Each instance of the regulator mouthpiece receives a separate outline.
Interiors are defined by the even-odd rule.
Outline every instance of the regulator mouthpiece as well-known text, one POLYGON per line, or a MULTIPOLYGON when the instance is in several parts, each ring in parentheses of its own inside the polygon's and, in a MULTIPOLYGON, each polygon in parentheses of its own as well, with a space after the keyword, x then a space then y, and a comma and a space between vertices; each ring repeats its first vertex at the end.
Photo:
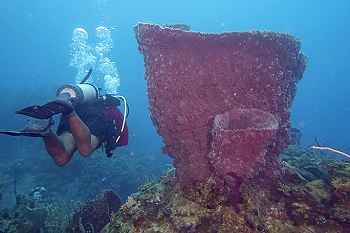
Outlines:
POLYGON ((97 99, 99 96, 99 90, 95 85, 89 84, 67 84, 60 87, 57 92, 57 95, 64 93, 69 93, 72 99, 72 104, 75 106, 82 104, 90 103, 97 99))

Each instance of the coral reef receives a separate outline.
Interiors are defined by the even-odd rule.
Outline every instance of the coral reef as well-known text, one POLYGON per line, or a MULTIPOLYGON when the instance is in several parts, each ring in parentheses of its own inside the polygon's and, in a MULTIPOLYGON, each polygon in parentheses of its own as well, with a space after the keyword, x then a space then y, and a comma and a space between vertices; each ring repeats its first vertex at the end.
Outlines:
MULTIPOLYGON (((226 112, 233 111, 248 110, 246 117, 251 119, 255 117, 250 109, 258 109, 274 116, 278 124, 277 131, 265 140, 259 140, 259 137, 248 137, 255 132, 255 125, 248 125, 241 132, 248 141, 241 144, 242 148, 236 151, 243 151, 249 147, 264 148, 257 154, 253 155, 252 160, 246 159, 242 161, 240 168, 236 167, 231 172, 240 176, 251 177, 252 172, 243 169, 252 163, 257 164, 254 156, 258 156, 259 166, 253 171, 264 169, 258 176, 265 178, 259 180, 260 184, 283 175, 283 168, 278 158, 279 154, 289 145, 289 118, 290 114, 289 110, 296 92, 296 84, 302 77, 303 72, 306 67, 306 56, 300 52, 301 41, 288 34, 265 31, 227 32, 216 34, 210 34, 163 27, 155 24, 139 23, 134 28, 136 38, 139 44, 139 51, 143 54, 146 69, 145 76, 152 121, 165 144, 163 151, 174 159, 173 163, 176 168, 176 176, 181 185, 185 186, 188 182, 207 180, 216 168, 217 161, 213 162, 213 156, 208 157, 208 153, 212 150, 212 137, 211 133, 215 117, 226 112)), ((222 160, 230 161, 231 158, 242 157, 233 152, 221 154, 222 160)))
POLYGON ((36 207, 30 208, 26 205, 16 206, 11 209, 4 209, 0 211, 0 232, 72 232, 73 225, 76 232, 100 232, 105 233, 128 232, 174 232, 194 232, 198 233, 205 232, 267 232, 271 233, 284 232, 333 232, 344 233, 350 231, 350 213, 349 209, 350 195, 350 161, 339 161, 311 149, 305 149, 294 145, 287 148, 281 155, 286 168, 285 176, 274 180, 270 186, 263 187, 258 185, 251 179, 242 180, 235 197, 229 187, 221 185, 217 179, 210 177, 204 181, 191 182, 183 187, 176 181, 175 168, 170 169, 157 181, 150 181, 139 187, 139 191, 130 195, 126 203, 121 206, 120 198, 113 192, 107 191, 85 204, 78 203, 73 205, 74 213, 69 212, 67 206, 60 207, 52 205, 41 206, 38 202, 36 207), (102 224, 96 229, 99 224, 83 216, 88 215, 102 224), (232 201, 236 202, 236 206, 232 205, 232 201), (96 208, 95 204, 102 208, 96 208), (97 212, 102 215, 96 216, 97 212))
POLYGON ((69 225, 70 221, 67 209, 64 205, 62 208, 55 206, 50 205, 36 208, 30 208, 22 203, 18 208, 18 210, 25 219, 26 220, 26 224, 23 230, 30 232, 61 232, 69 225))
POLYGON ((178 183, 174 185, 175 169, 171 169, 157 182, 151 182, 140 187, 138 192, 131 195, 132 203, 126 208, 122 208, 111 220, 101 232, 107 233, 118 232, 194 232, 198 233, 223 232, 231 233, 236 232, 293 232, 297 233, 312 232, 349 232, 350 228, 349 194, 350 162, 337 161, 329 158, 324 158, 321 153, 315 153, 292 145, 283 152, 284 163, 294 163, 294 165, 287 166, 284 178, 276 179, 270 187, 259 187, 251 179, 246 179, 240 187, 240 193, 239 206, 241 210, 238 214, 230 202, 231 197, 229 188, 217 184, 215 179, 210 178, 203 182, 197 181, 187 185, 182 189, 178 183), (317 166, 326 168, 326 175, 321 178, 316 177, 308 182, 298 171, 305 170, 305 164, 313 164, 317 166), (299 163, 292 157, 298 157, 299 163), (294 155, 290 157, 285 154, 294 155))
POLYGON ((0 211, 0 217, 2 220, 0 226, 0 232, 26 232, 30 233, 37 232, 49 233, 72 232, 99 232, 110 220, 110 216, 118 211, 121 205, 121 200, 118 194, 112 190, 104 190, 103 192, 85 204, 78 202, 77 206, 72 200, 72 205, 74 212, 70 213, 69 209, 67 205, 57 206, 51 204, 49 205, 38 205, 37 207, 31 208, 24 204, 15 206, 11 209, 4 209, 0 211))
POLYGON ((70 221, 69 213, 67 206, 61 206, 61 207, 50 205, 32 208, 29 207, 23 204, 19 206, 15 206, 10 209, 4 209, 0 211, 0 232, 13 233, 32 233, 36 232, 51 233, 56 233, 65 232, 65 228, 69 225, 70 221))

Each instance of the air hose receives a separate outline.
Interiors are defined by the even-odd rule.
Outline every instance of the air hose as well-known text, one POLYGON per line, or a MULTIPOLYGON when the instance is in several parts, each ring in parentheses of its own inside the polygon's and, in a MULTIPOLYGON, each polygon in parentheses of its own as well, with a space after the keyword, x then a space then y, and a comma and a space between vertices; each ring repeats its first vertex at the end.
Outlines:
MULTIPOLYGON (((121 98, 123 100, 124 104, 124 112, 123 121, 121 129, 121 134, 124 130, 127 116, 129 113, 127 102, 125 97, 120 95, 118 95, 114 97, 119 98, 121 98)), ((120 134, 116 139, 116 143, 117 142, 120 140, 121 136, 120 134)))

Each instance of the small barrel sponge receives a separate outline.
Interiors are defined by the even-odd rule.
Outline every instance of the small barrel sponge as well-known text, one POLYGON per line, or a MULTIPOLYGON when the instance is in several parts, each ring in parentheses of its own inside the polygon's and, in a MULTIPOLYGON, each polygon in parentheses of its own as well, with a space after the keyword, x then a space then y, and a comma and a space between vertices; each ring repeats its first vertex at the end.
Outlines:
POLYGON ((250 108, 252 109, 234 109, 221 114, 217 115, 214 120, 212 132, 212 149, 208 156, 211 163, 215 170, 217 175, 224 179, 229 174, 233 173, 238 177, 251 178, 259 172, 259 168, 264 164, 264 156, 267 150, 268 142, 277 131, 278 127, 278 121, 272 114, 258 109, 250 108))

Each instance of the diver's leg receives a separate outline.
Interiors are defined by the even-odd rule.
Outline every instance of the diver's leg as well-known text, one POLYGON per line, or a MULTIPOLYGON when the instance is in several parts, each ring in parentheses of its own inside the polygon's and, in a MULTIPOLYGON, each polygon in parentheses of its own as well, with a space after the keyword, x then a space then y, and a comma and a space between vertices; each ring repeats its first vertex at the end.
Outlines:
POLYGON ((91 134, 89 129, 79 117, 74 110, 68 116, 68 120, 70 125, 73 137, 75 141, 76 146, 79 152, 82 156, 86 157, 90 156, 93 151, 97 148, 99 147, 100 143, 99 139, 95 136, 91 134))
POLYGON ((59 136, 52 130, 50 128, 50 136, 44 137, 43 138, 46 150, 53 159, 58 166, 63 166, 69 162, 72 157, 73 153, 75 152, 76 148, 75 142, 72 134, 68 131, 63 133, 59 136))

